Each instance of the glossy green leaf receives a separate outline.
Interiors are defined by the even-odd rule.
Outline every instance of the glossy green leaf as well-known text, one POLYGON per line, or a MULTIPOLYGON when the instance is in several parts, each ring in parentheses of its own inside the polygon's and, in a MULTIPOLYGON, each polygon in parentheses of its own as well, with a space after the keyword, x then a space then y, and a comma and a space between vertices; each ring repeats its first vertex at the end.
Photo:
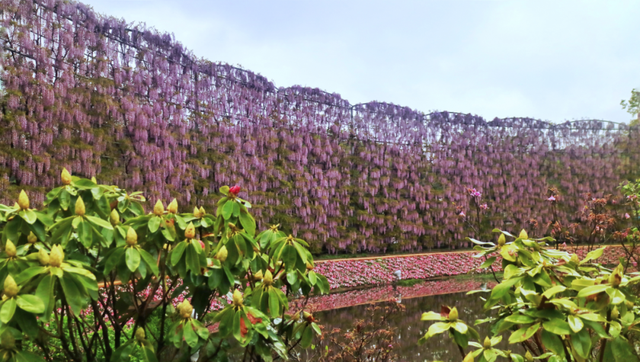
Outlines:
POLYGON ((9 323, 9 322, 13 317, 15 313, 16 307, 16 298, 10 298, 5 301, 0 308, 0 321, 3 323, 9 323))
POLYGON ((535 333, 540 327, 540 323, 537 323, 533 325, 528 327, 524 327, 519 329, 511 334, 509 341, 510 344, 517 343, 524 341, 532 337, 535 333))
POLYGON ((42 300, 36 295, 24 294, 25 295, 20 295, 16 297, 16 302, 18 307, 23 310, 30 313, 39 314, 43 313, 45 309, 45 306, 42 300))
POLYGON ((138 250, 134 248, 126 248, 125 257, 126 264, 128 268, 131 272, 135 272, 140 264, 140 260, 141 260, 140 254, 138 250))

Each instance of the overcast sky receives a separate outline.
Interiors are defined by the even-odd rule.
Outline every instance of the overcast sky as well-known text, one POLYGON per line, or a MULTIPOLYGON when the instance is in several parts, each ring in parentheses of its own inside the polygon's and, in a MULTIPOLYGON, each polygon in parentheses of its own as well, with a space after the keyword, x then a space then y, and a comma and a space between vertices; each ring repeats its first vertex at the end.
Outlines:
POLYGON ((621 109, 620 100, 629 98, 631 89, 640 87, 640 1, 588 0, 519 1, 515 0, 474 1, 450 0, 429 1, 373 0, 360 1, 300 0, 295 1, 249 0, 202 1, 176 0, 83 0, 97 11, 133 22, 142 22, 161 31, 170 33, 199 57, 241 66, 265 76, 279 86, 303 85, 338 93, 353 104, 375 100, 389 102, 425 111, 444 110, 477 114, 487 118, 517 116, 538 118, 555 122, 589 118, 627 122, 633 117, 621 109))

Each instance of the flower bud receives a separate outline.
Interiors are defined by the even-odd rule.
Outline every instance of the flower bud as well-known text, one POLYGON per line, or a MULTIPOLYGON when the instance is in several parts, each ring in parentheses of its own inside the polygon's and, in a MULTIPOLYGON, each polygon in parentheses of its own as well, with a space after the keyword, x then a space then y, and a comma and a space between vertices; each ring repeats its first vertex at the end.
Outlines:
POLYGON ((456 307, 454 307, 450 310, 448 319, 451 321, 456 321, 458 318, 459 317, 458 312, 456 307))
POLYGON ((202 250, 205 250, 206 247, 204 242, 202 240, 198 240, 199 244, 200 243, 202 250))
POLYGON ((193 239, 195 236, 195 227, 191 221, 185 230, 185 237, 188 239, 193 239))
POLYGON ((263 274, 261 270, 259 270, 259 271, 253 274, 253 280, 258 281, 262 280, 263 278, 263 274))
POLYGON ((199 210, 201 214, 202 218, 203 217, 206 215, 206 211, 205 211, 204 207, 201 206, 199 210))
POLYGON ((243 297, 241 292, 237 289, 235 289, 233 293, 233 304, 235 307, 239 307, 243 306, 243 297))
POLYGON ((313 270, 314 268, 314 267, 308 260, 306 263, 306 269, 309 270, 313 270))
POLYGON ((3 288, 4 293, 8 298, 12 298, 16 296, 20 290, 13 277, 9 274, 8 274, 4 282, 4 290, 3 288))
POLYGON ((164 212, 164 207, 161 200, 158 200, 154 206, 153 210, 153 214, 157 216, 162 216, 164 212))
POLYGON ((618 319, 620 314, 618 309, 615 305, 613 309, 611 312, 611 319, 613 320, 618 319))
POLYGON ((223 245, 218 251, 215 256, 215 258, 222 262, 223 262, 227 259, 228 253, 228 252, 227 248, 223 245))
POLYGON ((525 358, 527 362, 530 362, 534 361, 533 357, 530 352, 531 351, 527 351, 525 355, 525 358))
POLYGON ((18 207, 19 205, 20 209, 25 210, 29 208, 30 204, 30 202, 28 196, 25 192, 26 191, 22 190, 19 195, 18 202, 18 207))
POLYGON ((241 190, 240 186, 236 185, 229 189, 229 193, 233 195, 234 196, 238 195, 238 194, 241 190))
POLYGON ((7 239, 5 246, 5 252, 9 258, 11 258, 16 257, 17 253, 16 247, 15 246, 11 240, 7 239))
POLYGON ((498 245, 501 247, 505 245, 506 243, 506 238, 504 234, 500 234, 499 238, 498 239, 498 245))
POLYGON ((619 264, 612 272, 609 277, 608 281, 613 287, 617 287, 621 284, 622 280, 623 272, 623 268, 621 264, 619 264))
POLYGON ((181 303, 177 306, 178 312, 181 318, 186 319, 190 318, 192 314, 193 310, 193 308, 189 301, 185 298, 182 303, 181 303))
POLYGON ((485 339, 483 343, 483 347, 486 349, 488 349, 492 347, 491 340, 487 337, 489 336, 485 337, 485 339))
POLYGON ((524 239, 528 239, 528 235, 526 231, 523 229, 522 229, 519 235, 519 238, 524 239))
POLYGON ((178 212, 178 204, 176 199, 174 198, 171 202, 167 207, 167 211, 172 214, 174 214, 178 212))
POLYGON ((194 217, 198 218, 202 218, 203 215, 198 207, 196 207, 198 206, 194 207, 193 213, 194 217))
POLYGON ((65 168, 64 167, 61 173, 61 180, 63 185, 68 185, 70 184, 72 180, 71 175, 67 169, 65 168))
POLYGON ((303 314, 303 318, 308 322, 313 322, 315 320, 312 314, 308 312, 304 311, 303 314))
POLYGON ((465 357, 463 360, 463 362, 474 362, 474 357, 472 352, 469 352, 465 357))
POLYGON ((50 263, 50 257, 48 253, 46 252, 44 248, 41 248, 38 253, 38 259, 42 266, 48 266, 50 263))
POLYGON ((78 197, 75 206, 75 211, 76 215, 80 216, 84 216, 86 212, 86 210, 84 202, 82 198, 83 197, 78 197))
POLYGON ((119 224, 120 222, 120 218, 119 214, 116 209, 113 209, 110 214, 110 222, 112 226, 115 226, 119 224))
POLYGON ((64 253, 59 245, 54 245, 51 250, 49 257, 49 264, 53 267, 60 267, 64 259, 64 253))
POLYGON ((137 244, 137 241, 138 237, 136 232, 131 226, 127 231, 126 240, 126 244, 130 246, 133 246, 137 244))
POLYGON ((271 272, 272 271, 267 270, 264 276, 263 280, 263 284, 267 286, 271 285, 273 282, 273 276, 271 272))
POLYGON ((91 180, 93 183, 97 184, 97 181, 94 175, 93 177, 92 175, 91 180))
POLYGON ((570 261, 576 264, 580 264, 580 260, 578 256, 575 254, 574 253, 571 257, 570 261))
POLYGON ((37 242, 38 240, 37 236, 31 232, 30 232, 27 238, 27 241, 32 244, 37 242))
POLYGON ((143 328, 140 327, 136 330, 135 337, 138 342, 142 342, 144 341, 146 337, 145 332, 143 328))
POLYGON ((292 320, 297 322, 298 320, 299 322, 300 316, 300 312, 298 312, 294 314, 291 318, 292 320))

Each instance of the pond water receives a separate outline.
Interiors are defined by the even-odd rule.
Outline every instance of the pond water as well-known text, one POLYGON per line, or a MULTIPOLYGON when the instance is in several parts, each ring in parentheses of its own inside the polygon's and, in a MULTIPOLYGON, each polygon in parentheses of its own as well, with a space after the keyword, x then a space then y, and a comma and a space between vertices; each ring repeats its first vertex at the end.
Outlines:
MULTIPOLYGON (((432 311, 439 312, 442 305, 457 306, 461 319, 472 326, 476 319, 488 318, 489 313, 483 311, 483 302, 480 298, 483 294, 475 294, 467 295, 459 289, 471 285, 480 285, 487 279, 469 280, 447 280, 447 282, 456 292, 445 294, 414 296, 407 298, 397 296, 406 308, 404 312, 391 317, 389 327, 395 328, 397 333, 395 339, 397 344, 395 348, 399 361, 458 361, 462 359, 459 350, 451 339, 445 334, 431 338, 421 346, 417 346, 417 342, 426 332, 431 322, 419 321, 423 312, 432 311)), ((355 321, 366 318, 368 304, 360 304, 360 305, 316 312, 314 315, 327 333, 334 328, 339 328, 345 331, 353 327, 355 321)), ((483 324, 475 327, 482 339, 489 334, 489 324, 483 324)), ((498 347, 504 349, 510 348, 506 341, 502 341, 498 347)), ((344 297, 348 300, 348 291, 344 297)))

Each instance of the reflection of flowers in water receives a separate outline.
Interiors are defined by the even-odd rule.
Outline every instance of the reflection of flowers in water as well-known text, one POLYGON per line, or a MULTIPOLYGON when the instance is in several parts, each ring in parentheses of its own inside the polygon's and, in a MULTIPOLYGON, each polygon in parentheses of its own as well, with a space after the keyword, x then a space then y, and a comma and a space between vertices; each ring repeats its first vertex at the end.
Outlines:
MULTIPOLYGON (((419 296, 445 294, 460 292, 464 292, 479 288, 482 283, 478 281, 463 281, 455 279, 448 280, 425 281, 412 286, 397 286, 397 292, 394 292, 393 287, 389 285, 326 295, 311 297, 307 304, 306 309, 313 311, 319 311, 335 309, 374 302, 395 300, 399 303, 404 299, 414 298, 419 296)), ((304 304, 304 300, 298 299, 290 303, 291 311, 294 312, 301 308, 304 304)), ((488 284, 491 286, 495 285, 495 282, 488 284)))

